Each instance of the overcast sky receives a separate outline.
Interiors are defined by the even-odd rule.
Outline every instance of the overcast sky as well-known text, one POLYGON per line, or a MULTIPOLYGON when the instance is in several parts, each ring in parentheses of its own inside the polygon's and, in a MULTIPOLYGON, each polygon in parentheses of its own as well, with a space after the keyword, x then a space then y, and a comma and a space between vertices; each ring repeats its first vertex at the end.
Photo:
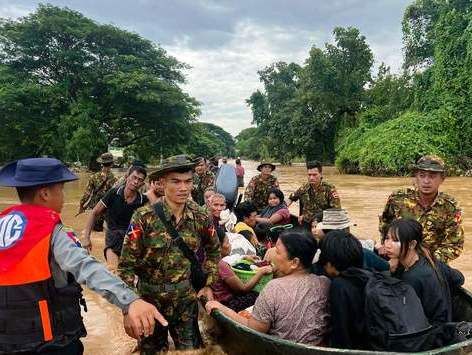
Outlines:
MULTIPOLYGON (((405 8, 412 0, 236 0, 230 1, 212 0, 54 0, 48 2, 58 6, 65 6, 78 11, 100 23, 111 23, 117 26, 137 33, 156 42, 178 59, 190 65, 192 69, 186 71, 187 83, 183 89, 202 103, 200 121, 217 124, 234 135, 251 125, 252 115, 245 102, 252 92, 261 87, 257 71, 276 61, 296 62, 302 64, 308 56, 309 49, 314 45, 321 47, 327 41, 332 41, 332 29, 337 26, 356 26, 366 38, 374 54, 376 65, 383 61, 395 71, 399 70, 402 61, 401 20, 405 8)), ((39 1, 31 0, 0 0, 0 17, 18 18, 34 11, 39 1)))

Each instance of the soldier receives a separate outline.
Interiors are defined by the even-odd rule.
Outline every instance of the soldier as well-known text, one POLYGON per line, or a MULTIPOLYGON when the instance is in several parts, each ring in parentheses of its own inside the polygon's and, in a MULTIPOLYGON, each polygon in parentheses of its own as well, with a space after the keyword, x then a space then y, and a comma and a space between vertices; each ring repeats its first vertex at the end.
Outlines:
POLYGON ((289 196, 287 206, 289 206, 295 201, 300 200, 300 205, 299 224, 303 224, 309 231, 311 228, 311 224, 315 216, 325 210, 333 208, 341 208, 340 199, 336 191, 335 186, 323 181, 322 170, 322 164, 316 160, 311 162, 307 162, 306 166, 307 168, 308 182, 306 183, 289 196))
POLYGON ((274 164, 267 162, 261 162, 257 168, 257 170, 261 172, 260 174, 252 178, 248 184, 244 193, 244 197, 245 201, 251 201, 254 205, 258 213, 267 205, 267 201, 269 196, 269 193, 272 188, 279 188, 279 184, 276 177, 271 174, 276 168, 274 164))
MULTIPOLYGON (((160 167, 150 175, 151 179, 159 178, 164 190, 162 206, 166 220, 175 229, 194 255, 199 248, 203 249, 206 257, 203 266, 208 276, 204 287, 197 293, 193 288, 190 280, 191 270, 191 262, 183 253, 178 244, 171 236, 162 220, 156 214, 156 205, 142 207, 134 213, 123 247, 118 270, 120 277, 131 286, 135 281, 135 276, 138 277, 137 289, 141 297, 156 304, 168 321, 170 333, 177 349, 188 349, 200 347, 202 342, 198 326, 198 311, 197 296, 205 296, 209 299, 213 298, 210 286, 217 280, 217 265, 220 259, 219 242, 209 216, 203 207, 198 206, 195 202, 188 200, 192 189, 194 163, 184 155, 167 158, 160 167)), ((143 340, 140 345, 143 354, 152 354, 168 348, 167 329, 156 329, 152 336, 143 340)), ((148 195, 151 204, 158 200, 151 191, 148 195)))
MULTIPOLYGON (((96 161, 102 165, 101 171, 91 175, 88 182, 86 189, 80 201, 79 206, 78 215, 84 212, 84 211, 93 209, 98 202, 112 186, 116 183, 117 179, 111 171, 114 161, 113 155, 107 152, 102 154, 96 161)), ((97 218, 93 226, 93 231, 103 231, 104 215, 99 218, 97 218)))
POLYGON ((201 157, 196 159, 195 173, 193 176, 193 188, 191 194, 194 201, 201 206, 205 205, 204 194, 207 189, 213 189, 215 182, 215 176, 212 172, 208 171, 207 163, 205 158, 201 157))
POLYGON ((392 193, 389 197, 380 219, 379 230, 384 239, 391 223, 397 218, 409 218, 416 219, 423 227, 424 242, 437 259, 446 263, 458 257, 463 250, 464 238, 464 232, 461 224, 462 220, 462 212, 454 198, 447 194, 438 191, 445 178, 445 166, 442 159, 433 155, 426 155, 419 159, 413 169, 415 188, 408 188, 392 193))
POLYGON ((167 323, 154 306, 139 299, 137 295, 120 280, 114 276, 100 263, 82 248, 74 232, 62 224, 60 213, 64 202, 64 183, 79 179, 58 160, 50 158, 22 159, 7 165, 0 170, 0 186, 16 187, 21 203, 8 208, 0 213, 0 321, 1 325, 0 338, 0 354, 60 354, 79 355, 83 353, 83 345, 79 339, 87 334, 81 316, 80 304, 86 309, 79 283, 84 284, 123 310, 128 334, 137 338, 141 335, 147 336, 153 332, 155 319, 165 325, 167 323))

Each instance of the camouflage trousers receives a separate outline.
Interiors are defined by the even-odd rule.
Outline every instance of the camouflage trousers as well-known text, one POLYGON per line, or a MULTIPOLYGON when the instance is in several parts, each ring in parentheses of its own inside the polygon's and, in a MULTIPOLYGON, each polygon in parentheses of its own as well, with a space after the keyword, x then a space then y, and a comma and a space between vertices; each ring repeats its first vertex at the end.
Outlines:
POLYGON ((143 338, 140 342, 140 353, 146 355, 153 355, 162 351, 167 351, 169 347, 168 340, 168 334, 169 332, 177 350, 182 350, 193 349, 201 347, 203 343, 198 324, 198 305, 196 297, 177 299, 151 299, 147 297, 142 297, 147 301, 149 301, 154 304, 169 323, 168 327, 164 327, 157 323, 153 334, 147 338, 143 338))

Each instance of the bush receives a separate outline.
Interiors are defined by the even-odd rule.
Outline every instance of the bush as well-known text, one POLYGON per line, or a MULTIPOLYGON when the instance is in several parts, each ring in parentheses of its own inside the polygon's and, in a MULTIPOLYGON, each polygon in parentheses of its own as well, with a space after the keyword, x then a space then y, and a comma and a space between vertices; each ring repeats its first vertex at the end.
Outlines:
POLYGON ((400 175, 405 175, 409 173, 409 167, 421 156, 425 154, 436 154, 446 159, 457 154, 458 142, 455 126, 455 119, 451 117, 444 111, 437 111, 427 114, 409 111, 394 119, 389 120, 374 127, 365 122, 355 129, 344 139, 339 148, 336 164, 341 172, 350 173, 358 173, 377 176, 400 175))

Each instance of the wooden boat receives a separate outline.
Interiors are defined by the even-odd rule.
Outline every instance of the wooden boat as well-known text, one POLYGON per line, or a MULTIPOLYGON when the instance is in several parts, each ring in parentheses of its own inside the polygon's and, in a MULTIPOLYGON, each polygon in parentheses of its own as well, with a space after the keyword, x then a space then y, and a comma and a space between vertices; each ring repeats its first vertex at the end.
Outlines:
MULTIPOLYGON (((221 329, 221 334, 218 338, 218 342, 225 351, 231 355, 235 354, 280 355, 291 354, 308 355, 319 354, 323 355, 332 354, 358 354, 362 355, 383 354, 394 354, 391 352, 380 352, 342 349, 304 345, 257 332, 245 326, 240 325, 219 312, 214 312, 213 315, 221 329)), ((454 298, 454 321, 472 321, 472 293, 462 288, 454 298)), ((426 352, 416 353, 414 354, 456 354, 468 354, 472 353, 472 339, 470 339, 459 343, 426 352)))

